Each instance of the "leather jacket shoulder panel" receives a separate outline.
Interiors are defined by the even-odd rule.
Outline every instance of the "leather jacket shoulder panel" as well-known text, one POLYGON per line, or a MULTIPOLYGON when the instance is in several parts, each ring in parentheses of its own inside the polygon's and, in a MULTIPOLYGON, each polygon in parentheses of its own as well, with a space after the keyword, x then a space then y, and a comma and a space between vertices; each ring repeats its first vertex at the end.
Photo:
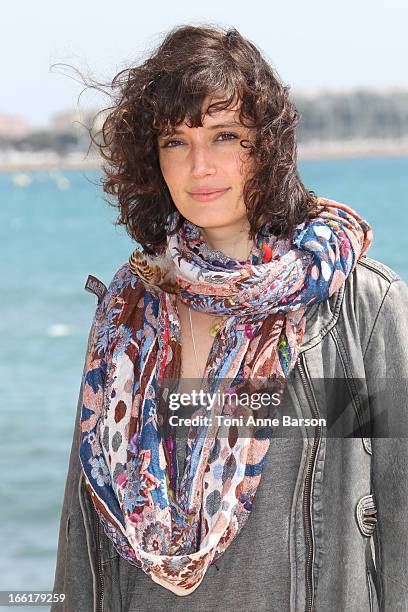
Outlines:
POLYGON ((320 342, 338 322, 340 315, 355 323, 364 353, 367 348, 369 337, 384 298, 392 283, 401 280, 398 274, 383 263, 368 257, 364 257, 358 261, 354 270, 346 280, 343 286, 326 301, 311 306, 307 314, 307 322, 303 345, 301 351, 308 350, 320 342))

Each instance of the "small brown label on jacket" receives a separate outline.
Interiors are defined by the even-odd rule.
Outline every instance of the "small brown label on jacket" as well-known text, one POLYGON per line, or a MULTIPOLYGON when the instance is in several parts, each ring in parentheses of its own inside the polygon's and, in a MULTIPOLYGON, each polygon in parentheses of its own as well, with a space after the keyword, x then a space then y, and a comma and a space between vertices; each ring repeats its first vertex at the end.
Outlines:
POLYGON ((98 303, 99 305, 104 296, 107 291, 107 288, 103 282, 96 277, 92 275, 88 275, 88 276, 84 289, 96 295, 98 299, 98 303))

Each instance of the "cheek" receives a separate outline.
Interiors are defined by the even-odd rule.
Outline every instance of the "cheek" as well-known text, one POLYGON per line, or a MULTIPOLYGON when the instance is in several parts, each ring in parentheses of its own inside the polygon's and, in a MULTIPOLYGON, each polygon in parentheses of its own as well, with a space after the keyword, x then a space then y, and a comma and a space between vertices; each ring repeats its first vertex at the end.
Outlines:
POLYGON ((250 155, 248 150, 247 150, 242 147, 237 147, 232 156, 231 154, 229 160, 230 167, 234 169, 235 174, 244 176, 250 169, 253 163, 253 159, 250 155))
POLYGON ((180 173, 180 169, 174 164, 165 161, 161 161, 160 166, 161 172, 166 183, 170 191, 173 191, 177 189, 177 185, 179 185, 181 177, 180 173))
POLYGON ((251 170, 251 166, 250 162, 242 152, 237 152, 230 160, 228 164, 228 174, 234 178, 234 182, 238 185, 242 185, 245 181, 249 174, 251 170))

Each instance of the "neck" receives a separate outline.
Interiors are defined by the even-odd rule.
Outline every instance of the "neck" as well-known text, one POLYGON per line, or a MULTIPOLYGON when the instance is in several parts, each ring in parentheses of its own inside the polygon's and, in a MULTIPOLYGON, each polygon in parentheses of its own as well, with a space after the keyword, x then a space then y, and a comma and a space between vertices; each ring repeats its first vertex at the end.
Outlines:
POLYGON ((249 236, 250 225, 246 218, 244 221, 240 220, 235 224, 224 227, 210 228, 199 228, 206 242, 211 249, 222 251, 228 257, 242 261, 246 261, 253 246, 254 242, 249 236))

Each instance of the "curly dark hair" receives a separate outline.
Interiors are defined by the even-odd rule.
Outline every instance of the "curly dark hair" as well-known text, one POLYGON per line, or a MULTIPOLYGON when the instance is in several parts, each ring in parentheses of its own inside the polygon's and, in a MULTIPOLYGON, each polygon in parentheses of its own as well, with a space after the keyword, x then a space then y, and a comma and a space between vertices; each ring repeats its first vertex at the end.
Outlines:
MULTIPOLYGON (((204 26, 181 25, 169 31, 155 51, 140 65, 122 70, 112 79, 114 105, 103 111, 105 115, 101 130, 91 138, 104 160, 102 185, 105 193, 115 198, 107 202, 120 210, 116 225, 124 225, 129 236, 138 242, 150 253, 159 252, 164 248, 169 228, 165 226, 168 214, 176 209, 159 167, 158 134, 168 133, 185 120, 192 127, 201 127, 204 98, 222 94, 222 99, 208 107, 207 112, 226 109, 239 102, 239 118, 243 125, 256 127, 253 142, 241 141, 241 146, 247 147, 255 162, 254 171, 245 183, 243 195, 250 227, 250 237, 254 238, 257 231, 266 229, 276 235, 289 237, 295 226, 312 214, 317 201, 315 193, 305 188, 298 174, 295 132, 300 116, 289 97, 289 87, 283 85, 257 47, 236 30, 204 26)), ((177 231, 184 219, 180 214, 179 224, 172 231, 177 231)))

